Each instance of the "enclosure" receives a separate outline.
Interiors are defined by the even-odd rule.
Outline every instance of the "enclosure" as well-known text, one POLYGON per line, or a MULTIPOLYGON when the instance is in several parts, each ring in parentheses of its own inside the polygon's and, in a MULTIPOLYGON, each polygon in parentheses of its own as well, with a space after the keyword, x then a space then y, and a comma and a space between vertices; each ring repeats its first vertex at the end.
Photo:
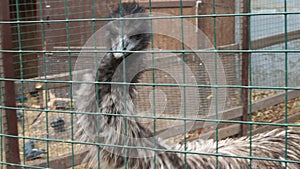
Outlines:
MULTIPOLYGON (((142 121, 142 125, 167 143, 186 143, 199 139, 213 139, 217 141, 227 138, 236 138, 242 136, 249 136, 276 128, 299 130, 300 124, 300 19, 300 1, 295 0, 144 0, 136 0, 151 16, 142 19, 151 21, 151 42, 145 52, 148 69, 142 71, 140 82, 137 86, 138 93, 134 102, 137 118, 142 121)), ((102 42, 102 37, 93 45, 89 44, 95 35, 112 22, 119 19, 109 17, 110 12, 118 7, 124 1, 110 0, 1 0, 0 5, 0 148, 0 168, 86 168, 86 163, 82 161, 87 152, 82 146, 93 144, 81 141, 76 133, 79 128, 74 93, 74 86, 83 82, 76 80, 76 76, 84 71, 75 67, 86 53, 113 53, 112 49, 102 42), (29 141, 34 141, 34 147, 43 151, 42 155, 30 158, 26 154, 29 141)), ((300 158, 297 162, 282 158, 281 162, 300 164, 300 158)), ((250 153, 249 156, 244 158, 253 159, 250 153)), ((220 153, 210 155, 218 157, 220 153)))

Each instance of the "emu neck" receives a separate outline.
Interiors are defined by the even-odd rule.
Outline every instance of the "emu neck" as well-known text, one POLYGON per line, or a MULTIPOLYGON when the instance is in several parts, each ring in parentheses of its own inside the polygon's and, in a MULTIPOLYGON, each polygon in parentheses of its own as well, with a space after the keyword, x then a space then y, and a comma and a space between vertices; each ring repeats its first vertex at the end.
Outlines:
MULTIPOLYGON (((141 126, 136 118, 125 116, 128 115, 133 115, 135 112, 135 107, 133 101, 136 91, 135 87, 124 84, 106 84, 100 84, 96 87, 99 99, 98 106, 99 104, 99 112, 108 114, 101 118, 100 124, 104 124, 100 127, 103 129, 102 133, 107 133, 104 140, 110 144, 123 144, 126 142, 118 137, 120 136, 124 137, 126 133, 129 137, 136 138, 145 138, 152 137, 152 132, 145 129, 141 126)), ((125 63, 120 60, 116 60, 111 54, 107 54, 101 61, 98 71, 98 81, 101 82, 121 83, 125 82, 138 83, 138 76, 132 76, 131 73, 136 73, 129 68, 135 66, 130 63, 125 63), (125 70, 124 72, 123 66, 125 66, 125 70), (131 80, 130 77, 134 77, 131 80)))
MULTIPOLYGON (((103 136, 105 143, 114 145, 155 148, 164 149, 165 147, 159 144, 155 139, 152 132, 141 125, 137 118, 127 116, 136 114, 133 100, 135 97, 136 90, 134 86, 110 84, 101 84, 98 91, 100 96, 99 107, 99 111, 103 113, 107 113, 108 115, 102 117, 100 122, 102 131, 99 135, 103 136)), ((107 54, 108 59, 102 60, 99 71, 99 81, 106 82, 124 82, 138 83, 138 66, 143 66, 139 56, 134 56, 134 60, 125 60, 128 62, 118 62, 107 54), (124 64, 126 69, 125 74, 123 70, 124 64), (135 77, 132 73, 137 74, 135 77)), ((136 163, 139 159, 139 165, 143 166, 148 165, 148 160, 144 160, 154 156, 154 151, 142 149, 129 149, 112 147, 104 149, 109 154, 115 158, 115 160, 124 159, 124 155, 135 160, 131 161, 136 163)), ((174 159, 178 156, 169 155, 174 159)), ((158 158, 162 155, 160 152, 158 158)))
MULTIPOLYGON (((80 124, 83 130, 79 132, 84 133, 82 139, 113 146, 101 146, 101 164, 102 168, 124 168, 126 159, 128 160, 127 164, 133 168, 154 168, 155 165, 158 168, 183 168, 183 163, 180 157, 174 153, 164 153, 145 149, 129 148, 124 148, 125 146, 132 147, 142 147, 164 149, 166 148, 153 137, 153 133, 141 125, 136 118, 127 116, 135 114, 135 108, 133 102, 135 95, 135 90, 134 86, 126 86, 122 84, 117 85, 108 83, 96 85, 96 92, 98 96, 95 95, 95 86, 91 84, 82 84, 78 92, 78 112, 97 112, 101 113, 78 115, 80 124), (153 158, 156 153, 156 163, 153 162, 153 158)), ((125 65, 120 61, 115 60, 109 53, 100 63, 97 80, 100 82, 138 82, 138 76, 132 76, 132 73, 136 73, 140 69, 135 67, 141 66, 140 62, 136 60, 126 63, 127 70, 125 74, 126 78, 124 78, 121 65, 125 65)), ((99 149, 95 148, 91 149, 87 157, 90 158, 92 165, 96 166, 98 159, 96 155, 98 150, 99 149)), ((89 74, 83 77, 88 81, 88 79, 92 78, 89 74)))
MULTIPOLYGON (((132 63, 127 63, 125 58, 123 62, 122 59, 115 59, 110 53, 106 55, 105 55, 103 59, 100 62, 100 63, 98 71, 98 77, 97 81, 102 82, 108 82, 108 84, 102 84, 101 84, 96 87, 98 87, 99 105, 105 105, 105 102, 109 100, 109 99, 113 102, 117 103, 118 104, 113 106, 122 106, 123 108, 123 105, 119 105, 119 103, 122 103, 126 105, 125 102, 129 104, 132 104, 126 100, 130 100, 134 99, 135 92, 135 88, 134 86, 130 86, 123 84, 119 84, 124 82, 131 83, 136 83, 138 82, 138 78, 137 76, 132 79, 130 79, 132 73, 130 69, 132 65, 132 63), (106 98, 106 97, 110 97, 111 98, 106 98)), ((118 112, 120 111, 114 113, 120 113, 122 114, 127 112, 118 112)), ((119 108, 121 107, 116 107, 119 108)))

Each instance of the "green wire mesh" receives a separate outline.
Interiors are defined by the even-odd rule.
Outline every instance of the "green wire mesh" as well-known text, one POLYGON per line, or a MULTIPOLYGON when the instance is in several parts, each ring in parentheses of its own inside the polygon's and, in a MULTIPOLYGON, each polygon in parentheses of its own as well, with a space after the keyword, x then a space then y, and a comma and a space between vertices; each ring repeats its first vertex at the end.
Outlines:
MULTIPOLYGON (((149 114, 138 114, 137 117, 150 120, 155 135, 161 121, 184 121, 184 125, 191 121, 204 121, 210 123, 214 123, 213 128, 216 140, 222 139, 218 130, 229 124, 244 124, 249 125, 250 135, 257 126, 269 125, 279 127, 300 127, 289 122, 289 113, 293 110, 289 106, 290 101, 288 92, 292 90, 299 91, 300 78, 299 74, 300 62, 299 53, 300 43, 299 36, 293 36, 300 30, 299 15, 300 3, 296 0, 248 0, 249 7, 242 7, 242 0, 230 1, 230 5, 223 4, 218 0, 207 0, 197 1, 185 0, 171 1, 145 0, 139 2, 147 6, 148 12, 166 12, 171 11, 173 18, 181 20, 185 19, 202 28, 209 38, 215 50, 191 50, 183 44, 187 38, 180 32, 182 36, 181 43, 176 43, 173 39, 157 36, 152 37, 150 46, 152 55, 152 65, 155 66, 155 55, 161 53, 178 53, 194 72, 197 79, 197 85, 179 84, 166 73, 152 70, 145 73, 138 88, 140 93, 137 97, 137 108, 140 112, 144 112, 154 105, 154 111, 149 114), (216 118, 207 120, 191 118, 185 113, 182 117, 175 114, 180 108, 178 104, 178 86, 185 88, 192 87, 201 93, 200 100, 199 115, 205 115, 209 110, 212 95, 218 97, 220 88, 226 88, 228 95, 226 99, 226 109, 234 108, 241 105, 241 89, 250 88, 249 111, 249 121, 233 120, 225 120, 218 116, 218 99, 216 99, 216 118), (283 124, 278 124, 256 119, 258 114, 264 114, 263 110, 252 111, 252 103, 262 98, 277 94, 281 92, 285 93, 284 105, 280 117, 284 119, 283 124), (218 74, 214 74, 216 85, 209 84, 209 76, 203 62, 192 57, 192 52, 205 53, 212 53, 215 57, 219 55, 223 62, 228 85, 218 85, 218 74), (241 85, 241 74, 242 70, 241 53, 249 53, 249 88, 241 85), (249 16, 248 30, 249 34, 249 49, 230 48, 230 45, 241 44, 246 37, 242 37, 242 20, 243 16, 249 16), (157 117, 156 108, 158 110, 160 101, 166 98, 159 98, 156 91, 163 91, 168 101, 165 109, 172 117, 157 117), (171 6, 170 8, 156 7, 160 3, 171 6), (279 42, 266 38, 281 34, 276 37, 279 42), (248 9, 249 13, 241 13, 244 8, 248 9), (165 50, 156 50, 155 46, 165 50), (230 9, 233 11, 227 11, 223 9, 230 9), (217 89, 212 92, 211 88, 217 89), (219 4, 223 5, 219 9, 219 4)), ((24 117, 18 120, 19 142, 21 162, 24 167, 41 168, 32 166, 36 160, 27 161, 24 154, 24 145, 31 139, 35 141, 37 147, 44 149, 49 153, 43 156, 46 161, 46 168, 50 168, 50 159, 71 153, 71 163, 69 167, 76 168, 77 162, 75 158, 76 153, 80 151, 80 145, 91 144, 78 141, 75 137, 76 127, 76 119, 74 115, 72 88, 72 70, 83 45, 89 37, 107 23, 111 19, 107 17, 112 7, 119 3, 119 1, 81 0, 54 0, 50 1, 40 0, 31 0, 26 1, 16 0, 10 1, 10 22, 0 20, 0 24, 11 24, 13 50, 6 51, 1 47, 0 54, 6 52, 13 53, 15 76, 17 107, 4 107, 3 88, 3 82, 7 80, 3 75, 2 65, 0 65, 0 93, 1 97, 0 120, 0 169, 10 164, 5 161, 5 147, 2 140, 9 136, 5 134, 3 112, 7 109, 14 109, 24 117), (50 127, 51 122, 56 122, 59 116, 66 121, 64 132, 56 131, 50 127), (44 90, 37 90, 41 85, 44 90)), ((191 99, 184 94, 184 110, 191 99)), ((183 134, 182 142, 188 142, 190 135, 183 134)), ((98 52, 109 52, 102 45, 98 52)), ((217 157, 222 156, 216 149, 216 154, 209 154, 217 157)), ((298 98, 293 98, 294 103, 300 102, 298 98)), ((171 60, 165 60, 167 66, 171 60)), ((185 72, 183 65, 181 72, 185 72)), ((186 124, 183 131, 187 131, 186 124)))

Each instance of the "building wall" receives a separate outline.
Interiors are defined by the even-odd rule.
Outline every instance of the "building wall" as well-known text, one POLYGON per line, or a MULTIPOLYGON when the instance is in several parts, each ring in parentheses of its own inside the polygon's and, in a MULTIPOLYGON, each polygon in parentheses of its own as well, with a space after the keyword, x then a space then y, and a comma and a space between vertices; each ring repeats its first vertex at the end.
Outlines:
MULTIPOLYGON (((38 24, 34 23, 27 23, 19 24, 13 23, 15 24, 11 24, 12 34, 12 40, 14 50, 38 50, 40 46, 39 41, 37 35, 37 28, 38 24)), ((37 64, 38 66, 37 57, 37 53, 33 52, 31 53, 25 52, 23 53, 14 53, 14 62, 15 76, 18 78, 22 76, 22 78, 29 78, 37 76, 37 64)), ((30 0, 26 1, 23 0, 19 1, 10 1, 10 14, 11 20, 15 21, 19 20, 20 21, 36 21, 37 17, 36 0, 30 0)))
MULTIPOLYGON (((58 51, 75 50, 80 51, 80 48, 92 34, 107 22, 105 21, 91 21, 61 22, 56 22, 42 23, 31 25, 28 29, 22 28, 25 35, 22 35, 21 39, 36 39, 33 41, 23 41, 23 46, 30 46, 26 49, 37 50, 50 50, 58 51), (29 29, 35 33, 29 33, 29 29)), ((65 5, 64 1, 55 0, 51 1, 43 1, 43 5, 35 1, 35 8, 34 12, 26 15, 25 19, 40 20, 53 20, 78 19, 101 18, 107 17, 111 9, 117 6, 119 1, 95 0, 95 5, 91 5, 93 1, 89 0, 68 1, 65 5)), ((75 52, 67 53, 68 52, 52 53, 47 52, 45 53, 33 53, 23 59, 23 64, 29 64, 24 67, 34 67, 28 72, 24 72, 24 77, 28 77, 36 72, 35 76, 39 76, 63 73, 73 69, 74 64, 79 53, 75 52)), ((199 4, 199 11, 196 11, 196 1, 183 1, 181 10, 179 1, 153 1, 153 7, 152 12, 165 13, 174 16, 187 15, 206 14, 212 14, 212 2, 208 0, 204 0, 202 4, 199 4)), ((221 17, 216 19, 216 33, 217 45, 224 45, 234 43, 234 17, 221 17)), ((194 54, 187 53, 185 57, 184 61, 192 70, 198 84, 209 85, 210 81, 206 69, 201 60, 197 59, 194 54)), ((179 89, 175 87, 165 86, 166 87, 155 87, 164 92, 168 101, 166 106, 165 113, 178 113, 182 99, 179 89)), ((161 49, 168 50, 183 50, 182 41, 178 40, 162 35, 154 35, 153 47, 157 50, 161 49)), ((213 17, 206 17, 204 18, 186 18, 185 20, 196 26, 198 25, 200 30, 208 37, 212 44, 214 43, 214 22, 213 17)), ((229 84, 236 84, 236 79, 234 68, 235 61, 234 54, 226 55, 221 54, 220 56, 223 60, 226 77, 230 81, 229 84)), ((149 96, 151 95, 152 87, 144 87, 139 88, 140 94, 136 102, 141 112, 150 110, 150 103, 149 96)), ((200 109, 200 113, 207 113, 210 102, 211 89, 202 87, 197 87, 194 89, 200 92, 200 107, 192 107, 195 111, 200 109)), ((216 13, 234 13, 234 0, 224 1, 220 0, 216 0, 216 13)), ((193 38, 196 29, 183 36, 184 42, 188 41, 194 44, 192 48, 203 49, 201 38, 193 38)), ((167 72, 155 71, 155 82, 160 83, 176 83, 176 81, 165 73, 167 72)), ((153 82, 152 71, 146 71, 142 78, 142 82, 149 83, 153 82)), ((174 58, 169 60, 165 60, 166 68, 170 62, 174 62, 174 58)), ((140 1, 142 5, 146 6, 148 12, 149 3, 140 1)), ((160 27, 161 30, 169 30, 168 25, 160 27)), ((190 50, 189 46, 185 45, 183 49, 190 50)), ((17 30, 12 28, 16 35, 17 30)), ((70 80, 69 76, 64 80, 70 80)))
MULTIPOLYGON (((212 43, 217 45, 215 46, 219 46, 226 45, 234 43, 235 35, 235 18, 231 16, 227 17, 214 17, 210 16, 212 17, 207 17, 199 18, 199 29, 201 29, 209 38, 212 43), (214 39, 216 39, 216 42, 214 42, 214 39), (215 29, 213 28, 216 27, 215 29)), ((214 3, 215 8, 213 8, 213 1, 211 0, 202 0, 202 2, 199 7, 199 14, 203 15, 220 14, 234 14, 235 12, 235 0, 215 0, 215 5, 214 3)))

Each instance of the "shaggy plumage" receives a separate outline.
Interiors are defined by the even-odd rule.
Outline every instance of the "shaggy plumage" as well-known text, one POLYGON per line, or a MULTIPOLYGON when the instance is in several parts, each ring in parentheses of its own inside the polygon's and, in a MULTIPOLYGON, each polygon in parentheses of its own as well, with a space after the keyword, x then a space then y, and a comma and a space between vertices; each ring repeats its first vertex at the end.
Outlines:
MULTIPOLYGON (((159 139, 155 139, 153 133, 142 126, 137 119, 129 117, 123 117, 124 114, 131 115, 135 113, 135 107, 132 101, 134 99, 136 91, 134 86, 104 84, 95 85, 93 84, 81 84, 78 91, 76 91, 76 107, 78 112, 96 112, 93 114, 82 114, 78 113, 78 124, 81 126, 78 132, 81 137, 81 141, 85 141, 99 143, 99 145, 87 146, 89 152, 86 158, 89 162, 89 168, 102 168, 119 169, 127 167, 131 169, 148 169, 156 167, 158 169, 180 169, 185 167, 191 169, 201 168, 216 169, 216 157, 207 155, 187 154, 185 160, 184 153, 166 152, 163 150, 184 150, 184 145, 179 144, 175 145, 165 145, 159 139), (139 147, 137 148, 124 148, 125 145, 139 147), (129 90, 124 93, 124 86, 129 90), (149 149, 144 149, 140 147, 146 147, 149 149)), ((122 53, 109 53, 101 58, 98 71, 98 81, 103 82, 110 82, 114 81, 121 82, 125 81, 134 83, 138 83, 138 75, 131 75, 143 66, 140 54, 133 54, 129 52, 122 53), (123 75, 123 66, 126 66, 125 79, 123 75), (123 62, 125 58, 126 63, 123 62)), ((256 135, 252 139, 252 156, 285 160, 285 137, 286 135, 284 130, 277 129, 272 131, 256 135)), ((114 34, 119 31, 119 27, 114 24, 110 25, 114 35, 111 41, 112 50, 119 50, 120 47, 128 50, 142 50, 146 48, 150 36, 141 32, 136 35, 132 32, 136 29, 147 29, 146 23, 140 22, 131 25, 132 20, 125 24, 125 36, 119 36, 114 34)), ((250 150, 249 138, 244 137, 237 139, 226 139, 218 143, 218 154, 237 156, 250 156, 250 150)), ((250 164, 250 159, 225 157, 220 156, 218 159, 218 168, 225 169, 248 169, 250 164)), ((300 148, 299 146, 300 136, 299 132, 289 130, 287 134, 288 146, 288 150, 287 159, 299 161, 300 155, 300 148)), ((206 153, 216 153, 216 143, 211 140, 200 140, 187 143, 187 151, 206 153)), ((131 14, 141 13, 145 12, 144 8, 135 3, 122 3, 121 15, 118 9, 112 13, 112 17, 120 17, 131 14)), ((284 168, 285 164, 279 162, 253 159, 251 168, 272 169, 284 168)), ((84 81, 92 81, 96 79, 95 75, 86 73, 83 77, 84 81)), ((300 168, 300 163, 288 163, 288 168, 293 169, 300 168)))

